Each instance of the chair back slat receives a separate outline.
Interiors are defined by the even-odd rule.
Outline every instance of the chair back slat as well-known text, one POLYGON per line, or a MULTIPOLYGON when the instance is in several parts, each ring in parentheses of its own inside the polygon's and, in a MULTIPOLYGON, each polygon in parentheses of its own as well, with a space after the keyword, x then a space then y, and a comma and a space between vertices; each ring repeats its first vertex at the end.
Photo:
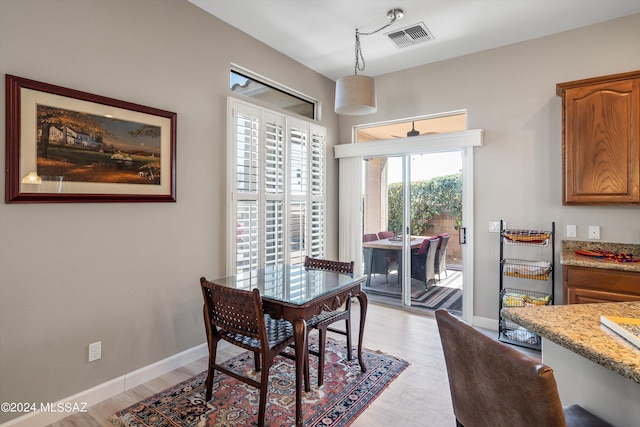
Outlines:
POLYGON ((261 297, 257 289, 250 291, 235 289, 223 286, 207 281, 202 281, 202 286, 203 296, 205 300, 205 312, 212 326, 219 327, 227 332, 240 334, 250 337, 260 339, 262 338, 261 330, 264 330, 264 314, 261 297))
POLYGON ((353 274, 354 270, 354 261, 348 262, 334 261, 308 257, 308 255, 305 259, 304 267, 308 268, 328 271, 332 271, 345 274, 353 274))

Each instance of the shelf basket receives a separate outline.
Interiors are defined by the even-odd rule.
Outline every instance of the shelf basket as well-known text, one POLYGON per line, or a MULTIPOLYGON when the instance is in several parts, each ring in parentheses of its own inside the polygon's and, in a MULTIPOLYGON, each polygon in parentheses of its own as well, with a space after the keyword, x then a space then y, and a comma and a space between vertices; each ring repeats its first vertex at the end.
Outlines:
POLYGON ((541 342, 540 336, 514 323, 507 320, 502 320, 501 325, 501 334, 500 339, 501 341, 524 346, 535 349, 539 349, 541 342))
POLYGON ((553 302, 551 295, 547 293, 524 290, 517 289, 505 288, 500 292, 501 304, 501 308, 510 307, 538 306, 551 304, 553 302))
POLYGON ((506 244, 512 244, 532 246, 539 246, 543 247, 548 245, 551 237, 551 233, 546 231, 522 230, 517 230, 507 229, 503 231, 504 240, 506 244))
POLYGON ((514 277, 546 281, 549 277, 552 270, 550 262, 540 261, 533 261, 514 259, 503 259, 503 271, 504 275, 514 277))

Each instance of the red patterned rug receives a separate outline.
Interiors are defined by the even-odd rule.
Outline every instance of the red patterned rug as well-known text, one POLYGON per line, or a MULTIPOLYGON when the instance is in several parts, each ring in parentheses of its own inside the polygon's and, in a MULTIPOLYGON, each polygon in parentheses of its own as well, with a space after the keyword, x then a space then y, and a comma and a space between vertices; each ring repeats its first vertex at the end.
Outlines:
MULTIPOLYGON (((111 420, 114 424, 127 427, 210 427, 253 426, 257 425, 258 390, 219 372, 215 373, 212 400, 204 404, 204 385, 206 371, 198 375, 116 413, 111 420)), ((346 360, 345 342, 329 339, 326 346, 324 385, 317 387, 317 357, 311 357, 311 391, 303 394, 304 425, 318 427, 324 426, 341 427, 350 425, 356 418, 409 364, 405 360, 363 348, 363 356, 368 372, 361 373, 354 348, 353 361, 346 360)), ((267 425, 282 427, 295 425, 295 373, 293 361, 278 356, 270 371, 270 381, 265 419, 267 425)), ((253 355, 248 351, 229 360, 226 364, 239 372, 248 373, 258 379, 253 369, 253 355)), ((314 333, 310 335, 311 345, 315 345, 316 338, 314 333)))

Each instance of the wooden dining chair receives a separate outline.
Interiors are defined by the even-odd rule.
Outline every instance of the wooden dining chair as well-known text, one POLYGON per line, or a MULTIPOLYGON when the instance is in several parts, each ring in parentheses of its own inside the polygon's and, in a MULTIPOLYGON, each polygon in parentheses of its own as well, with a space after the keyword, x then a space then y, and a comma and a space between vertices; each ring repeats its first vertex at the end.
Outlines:
POLYGON ((204 301, 204 317, 209 353, 208 369, 205 386, 205 402, 211 401, 214 375, 216 370, 220 371, 260 390, 258 426, 264 426, 269 375, 269 371, 275 357, 294 341, 293 324, 283 319, 273 319, 264 313, 261 296, 259 290, 247 291, 223 286, 207 281, 203 276, 200 280, 204 301), (260 381, 239 374, 216 362, 217 347, 220 340, 224 340, 232 344, 254 352, 255 372, 261 372, 260 381))
MULTIPOLYGON (((309 353, 313 354, 318 357, 318 387, 323 384, 327 330, 346 336, 347 360, 352 360, 351 331, 351 300, 349 297, 344 304, 344 309, 340 308, 333 311, 324 311, 310 319, 307 323, 308 330, 317 329, 319 334, 319 348, 317 352, 309 348, 309 353), (345 330, 330 328, 330 325, 345 320, 345 330)), ((305 268, 329 271, 333 271, 345 274, 353 274, 354 270, 354 262, 344 262, 313 258, 306 256, 304 264, 305 268)))
POLYGON ((613 427, 609 424, 578 405, 574 405, 563 408, 552 369, 527 355, 477 330, 470 325, 443 309, 438 309, 435 314, 443 350, 457 427, 540 427, 544 426, 561 427, 613 427))

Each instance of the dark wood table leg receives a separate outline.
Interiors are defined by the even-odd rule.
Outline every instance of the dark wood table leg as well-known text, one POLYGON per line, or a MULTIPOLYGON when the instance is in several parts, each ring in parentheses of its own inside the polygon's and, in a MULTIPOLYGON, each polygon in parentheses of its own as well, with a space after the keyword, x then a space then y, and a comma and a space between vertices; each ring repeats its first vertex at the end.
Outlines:
POLYGON ((366 317, 368 303, 368 299, 365 293, 361 290, 357 296, 359 301, 360 309, 360 326, 359 330, 358 353, 358 357, 362 372, 366 372, 366 367, 362 355, 362 350, 363 336, 366 317))
MULTIPOLYGON (((296 319, 293 323, 294 328, 295 344, 296 366, 296 383, 295 387, 296 415, 296 427, 303 427, 302 400, 302 387, 304 371, 305 357, 308 361, 307 350, 307 344, 306 340, 307 334, 307 327, 306 322, 302 319, 296 319)), ((307 380, 305 386, 309 385, 307 380)))

